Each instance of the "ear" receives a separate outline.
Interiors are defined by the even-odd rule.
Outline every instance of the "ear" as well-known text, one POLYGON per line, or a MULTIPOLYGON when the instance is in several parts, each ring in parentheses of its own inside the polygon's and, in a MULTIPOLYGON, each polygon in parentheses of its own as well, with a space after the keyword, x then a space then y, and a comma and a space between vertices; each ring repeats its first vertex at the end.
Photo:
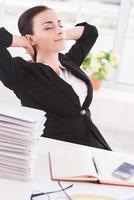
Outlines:
POLYGON ((25 36, 32 46, 35 46, 36 44, 34 38, 34 36, 32 35, 26 34, 25 36))

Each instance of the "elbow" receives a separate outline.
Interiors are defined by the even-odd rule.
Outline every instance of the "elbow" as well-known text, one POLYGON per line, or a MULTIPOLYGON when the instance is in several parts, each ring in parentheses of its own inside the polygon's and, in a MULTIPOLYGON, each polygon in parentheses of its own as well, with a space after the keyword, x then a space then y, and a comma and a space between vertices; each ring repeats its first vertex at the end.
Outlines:
POLYGON ((99 35, 98 30, 94 25, 93 35, 96 39, 99 35))
POLYGON ((88 37, 96 40, 99 34, 98 35, 98 30, 96 26, 92 25, 89 25, 88 27, 88 31, 87 34, 88 32, 88 37))

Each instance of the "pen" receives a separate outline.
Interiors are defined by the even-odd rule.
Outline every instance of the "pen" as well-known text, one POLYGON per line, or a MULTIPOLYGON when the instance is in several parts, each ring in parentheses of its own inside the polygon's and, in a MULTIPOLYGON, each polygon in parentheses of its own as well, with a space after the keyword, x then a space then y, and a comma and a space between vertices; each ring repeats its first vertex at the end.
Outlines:
POLYGON ((97 174, 99 174, 99 172, 95 159, 93 155, 92 160, 97 174))

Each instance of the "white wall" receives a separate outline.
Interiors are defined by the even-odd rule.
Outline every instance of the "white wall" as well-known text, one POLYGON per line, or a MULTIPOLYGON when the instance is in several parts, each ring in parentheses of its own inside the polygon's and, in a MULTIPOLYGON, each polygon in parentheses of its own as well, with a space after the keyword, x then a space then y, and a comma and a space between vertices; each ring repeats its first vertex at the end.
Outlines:
POLYGON ((98 127, 103 135, 113 148, 113 149, 131 153, 132 151, 134 154, 134 94, 130 93, 123 92, 110 90, 111 89, 102 89, 98 92, 95 92, 91 107, 92 117, 94 122, 98 127))
POLYGON ((12 91, 5 87, 1 82, 0 80, 0 101, 3 102, 8 103, 14 105, 20 105, 20 101, 19 100, 12 91))
POLYGON ((123 130, 124 131, 129 131, 134 132, 134 102, 126 101, 124 99, 112 98, 114 97, 109 98, 109 96, 104 96, 97 94, 99 95, 94 95, 93 101, 91 106, 92 110, 92 116, 99 125, 105 129, 109 129, 115 131, 123 130))

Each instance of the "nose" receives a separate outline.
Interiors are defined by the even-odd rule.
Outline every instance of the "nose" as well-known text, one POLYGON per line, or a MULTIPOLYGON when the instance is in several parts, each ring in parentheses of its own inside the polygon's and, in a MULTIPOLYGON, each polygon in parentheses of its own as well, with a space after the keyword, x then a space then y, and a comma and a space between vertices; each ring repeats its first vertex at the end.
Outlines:
POLYGON ((56 27, 56 34, 60 35, 63 34, 63 28, 58 25, 56 27))

